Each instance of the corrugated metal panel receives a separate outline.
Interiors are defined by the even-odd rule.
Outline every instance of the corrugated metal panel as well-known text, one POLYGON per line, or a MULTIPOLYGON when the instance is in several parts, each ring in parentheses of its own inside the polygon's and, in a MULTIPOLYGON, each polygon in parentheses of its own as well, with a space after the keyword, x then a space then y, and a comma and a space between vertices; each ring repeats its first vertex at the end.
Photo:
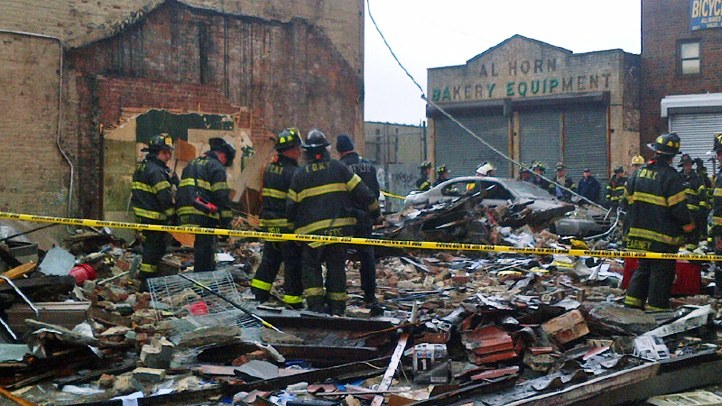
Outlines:
MULTIPOLYGON (((496 175, 500 177, 510 177, 510 164, 504 159, 469 134, 455 123, 446 118, 440 118, 435 121, 435 151, 437 165, 446 164, 451 171, 452 177, 474 174, 477 167, 486 160, 497 168, 496 175)), ((509 142, 508 118, 500 115, 479 115, 471 117, 457 117, 457 119, 495 148, 508 156, 509 150, 509 142)))
POLYGON ((519 113, 520 127, 520 161, 527 165, 531 165, 532 161, 540 161, 547 169, 547 174, 552 173, 555 164, 561 160, 562 153, 561 148, 561 114, 559 109, 537 109, 533 111, 523 111, 519 113))
POLYGON ((609 178, 608 169, 609 161, 607 143, 607 110, 605 106, 588 104, 580 104, 565 108, 564 115, 564 162, 567 167, 567 173, 577 184, 583 175, 583 170, 587 167, 591 169, 593 175, 604 188, 609 178))
MULTIPOLYGON (((701 158, 705 160, 705 164, 709 165, 707 160, 715 155, 705 155, 708 151, 712 150, 713 144, 713 134, 722 131, 722 114, 704 113, 706 114, 677 114, 670 116, 669 123, 670 131, 676 132, 680 136, 681 144, 681 151, 689 154, 693 158, 701 158)), ((676 156, 674 166, 676 167, 679 161, 680 155, 676 156)), ((711 167, 709 169, 711 173, 711 167)))

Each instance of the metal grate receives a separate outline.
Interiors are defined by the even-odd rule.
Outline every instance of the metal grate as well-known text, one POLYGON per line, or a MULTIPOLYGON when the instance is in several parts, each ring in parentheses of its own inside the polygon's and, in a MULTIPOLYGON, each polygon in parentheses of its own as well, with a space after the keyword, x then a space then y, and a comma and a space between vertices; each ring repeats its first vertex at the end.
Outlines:
MULTIPOLYGON (((177 275, 165 276, 167 277, 152 278, 147 281, 153 307, 158 310, 168 310, 178 317, 183 318, 188 318, 198 325, 209 326, 227 325, 234 324, 242 328, 259 327, 260 323, 240 310, 218 297, 187 280, 177 275)), ((231 273, 227 270, 217 271, 192 273, 187 276, 200 283, 237 304, 245 309, 253 308, 250 304, 243 300, 233 280, 231 273)), ((163 317, 159 311, 158 318, 163 317)))

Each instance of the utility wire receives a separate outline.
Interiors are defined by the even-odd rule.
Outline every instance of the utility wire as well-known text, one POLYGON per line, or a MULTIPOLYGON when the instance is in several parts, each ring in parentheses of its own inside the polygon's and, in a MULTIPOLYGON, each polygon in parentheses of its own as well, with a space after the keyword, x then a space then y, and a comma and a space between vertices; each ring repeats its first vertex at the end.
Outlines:
MULTIPOLYGON (((475 138, 488 148, 506 160, 519 167, 527 170, 531 172, 530 168, 526 167, 523 163, 516 161, 488 143, 481 137, 468 128, 440 106, 429 100, 421 86, 404 66, 399 59, 389 44, 375 20, 371 11, 370 0, 367 0, 367 9, 370 19, 376 30, 379 34, 390 53, 399 66, 411 80, 421 92, 421 98, 430 105, 437 109, 445 116, 464 130, 470 135, 475 138)), ((543 175, 536 175, 541 178, 599 208, 606 211, 608 209, 601 205, 583 196, 559 183, 554 179, 548 178, 543 175)))

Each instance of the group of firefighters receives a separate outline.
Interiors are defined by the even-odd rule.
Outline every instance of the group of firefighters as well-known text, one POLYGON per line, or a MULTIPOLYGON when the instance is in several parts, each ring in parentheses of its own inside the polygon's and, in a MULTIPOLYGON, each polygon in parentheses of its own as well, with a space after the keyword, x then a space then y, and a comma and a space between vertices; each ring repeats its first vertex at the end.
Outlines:
MULTIPOLYGON (((698 250, 694 253, 704 253, 698 249, 698 243, 709 235, 709 241, 713 241, 715 254, 722 254, 722 177, 718 174, 713 188, 711 179, 707 175, 702 158, 693 159, 689 154, 682 154, 679 165, 682 169, 678 172, 672 167, 673 157, 680 153, 680 139, 676 133, 662 134, 648 146, 654 153, 654 157, 646 162, 640 154, 632 158, 630 176, 626 178, 623 166, 617 167, 606 188, 605 201, 615 213, 619 207, 626 213, 624 221, 624 242, 627 250, 673 253, 698 250), (708 217, 711 200, 713 211, 712 224, 708 231, 708 217)), ((675 277, 675 260, 664 260, 642 259, 631 280, 625 299, 625 306, 654 310, 665 309, 669 306, 670 290, 675 277)), ((588 200, 596 203, 601 189, 599 182, 592 176, 589 168, 584 169, 582 178, 577 185, 567 175, 564 163, 557 163, 555 184, 544 179, 545 167, 536 161, 531 164, 531 170, 521 168, 520 179, 535 184, 561 200, 570 202, 572 190, 588 200)), ((420 166, 421 176, 416 184, 418 191, 425 191, 432 187, 429 178, 432 166, 431 162, 425 162, 420 166)), ((713 150, 722 165, 722 133, 714 136, 713 150)), ((722 267, 715 267, 715 295, 722 294, 722 267)), ((477 176, 493 176, 493 166, 486 162, 476 169, 477 176)), ((437 168, 437 179, 433 186, 447 180, 448 171, 445 164, 437 168)))
MULTIPOLYGON (((379 189, 375 167, 356 153, 352 139, 345 135, 338 135, 336 148, 340 155, 340 161, 331 159, 328 148, 330 143, 322 131, 316 129, 309 131, 304 143, 297 128, 288 128, 276 136, 275 149, 278 153, 265 169, 263 176, 261 226, 266 232, 370 237, 374 223, 380 220, 379 189), (302 151, 306 154, 306 166, 298 166, 302 151)), ((131 204, 139 222, 149 224, 177 224, 210 228, 231 228, 230 188, 227 183, 226 168, 233 164, 235 149, 222 138, 210 138, 210 150, 188 163, 179 181, 167 165, 173 154, 173 141, 166 133, 150 138, 145 159, 137 165, 133 178, 131 204)), ((347 245, 271 240, 265 240, 262 260, 250 285, 256 299, 264 303, 271 298, 271 285, 284 264, 284 303, 292 308, 302 308, 304 296, 309 310, 337 315, 344 315, 346 302, 346 271, 347 245), (325 283, 322 271, 323 262, 326 267, 325 283)), ((147 289, 147 279, 155 277, 159 263, 166 251, 165 232, 143 231, 143 255, 139 273, 143 289, 147 289)), ((356 246, 361 266, 361 284, 367 306, 376 314, 382 310, 376 298, 375 259, 373 246, 356 246)), ((215 270, 216 236, 197 234, 194 246, 194 272, 215 270)))
MULTIPOLYGON (((277 135, 275 146, 277 154, 265 169, 263 177, 261 227, 267 232, 344 236, 370 237, 373 226, 381 220, 378 199, 380 191, 375 167, 356 153, 351 137, 338 135, 336 147, 341 160, 331 159, 329 148, 331 144, 322 130, 312 129, 303 142, 297 128, 287 128, 277 135), (302 152, 306 157, 306 166, 298 166, 302 152)), ((680 161, 681 173, 672 168, 673 157, 680 153, 680 138, 676 133, 661 134, 648 146, 655 154, 647 163, 639 154, 633 158, 631 175, 625 178, 623 168, 616 168, 605 193, 612 208, 620 207, 627 213, 624 222, 624 242, 628 250, 668 253, 677 253, 681 248, 694 249, 707 230, 707 215, 711 199, 713 213, 709 236, 714 242, 714 254, 722 255, 722 176, 717 175, 713 188, 702 161, 683 154, 680 161)), ((149 224, 177 224, 214 228, 231 226, 230 191, 226 178, 226 168, 233 164, 236 149, 221 138, 210 139, 210 150, 187 164, 179 181, 167 165, 173 154, 172 140, 166 133, 152 138, 144 151, 149 153, 138 165, 133 176, 131 203, 139 222, 149 224)), ((268 239, 264 244, 262 261, 251 283, 252 291, 259 302, 271 299, 271 287, 283 263, 284 268, 283 301, 291 308, 302 309, 304 297, 309 310, 337 315, 344 315, 346 303, 346 262, 348 249, 356 249, 360 262, 360 281, 366 305, 377 313, 381 308, 376 300, 375 261, 373 247, 317 242, 304 243, 268 239), (326 269, 325 282, 322 270, 324 262, 326 269)), ((632 275, 624 305, 651 310, 666 309, 669 305, 670 289, 675 277, 675 260, 640 259, 638 268, 632 275)), ((523 169, 521 179, 535 184, 566 201, 570 197, 565 189, 579 189, 567 176, 564 164, 557 165, 556 182, 564 188, 543 179, 544 167, 536 161, 531 167, 533 173, 523 169)), ((158 264, 166 250, 163 233, 145 230, 139 278, 145 280, 155 276, 158 264)), ((194 271, 208 271, 215 269, 216 236, 199 234, 195 239, 194 271)), ((432 186, 428 178, 432 165, 427 161, 421 165, 422 176, 417 183, 418 188, 427 190, 432 186)), ((722 134, 715 134, 713 141, 713 150, 722 164, 722 134)), ((494 176, 495 167, 485 162, 476 171, 477 176, 494 176)), ((443 165, 437 169, 436 185, 446 180, 448 169, 443 165)), ((715 269, 715 286, 722 287, 722 269, 715 269)), ((580 184, 589 181, 588 169, 580 184)))

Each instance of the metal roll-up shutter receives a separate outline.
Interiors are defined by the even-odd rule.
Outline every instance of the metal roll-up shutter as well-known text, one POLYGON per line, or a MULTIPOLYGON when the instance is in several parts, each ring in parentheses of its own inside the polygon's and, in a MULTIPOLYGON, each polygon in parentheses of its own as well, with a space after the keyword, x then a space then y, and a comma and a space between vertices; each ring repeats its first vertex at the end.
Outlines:
POLYGON ((519 114, 520 128, 519 140, 520 160, 523 164, 531 165, 532 161, 540 161, 547 169, 547 174, 553 173, 554 165, 561 160, 562 153, 561 148, 561 114, 559 109, 546 109, 542 108, 531 111, 521 111, 519 114))
MULTIPOLYGON (((510 177, 510 163, 487 147, 478 140, 470 135, 457 124, 444 117, 436 120, 434 124, 435 132, 435 156, 437 165, 446 164, 451 171, 450 175, 454 177, 474 174, 477 167, 486 160, 496 168, 496 177, 510 177)), ((509 155, 509 139, 508 118, 500 115, 480 115, 456 117, 460 122, 495 148, 504 154, 509 155)))
MULTIPOLYGON (((669 121, 669 127, 671 132, 675 132, 679 135, 681 143, 681 152, 690 154, 692 158, 701 158, 705 160, 705 164, 709 165, 707 160, 716 156, 705 154, 713 148, 713 133, 722 132, 722 114, 718 113, 701 113, 699 114, 675 114, 670 116, 669 121)), ((676 155, 674 162, 675 169, 679 161, 680 155, 676 155)))
POLYGON ((609 178, 608 168, 609 164, 607 141, 607 110, 605 106, 593 104, 579 104, 564 108, 564 162, 567 168, 567 176, 571 177, 576 184, 583 175, 583 170, 587 168, 591 169, 593 175, 604 188, 609 178))

